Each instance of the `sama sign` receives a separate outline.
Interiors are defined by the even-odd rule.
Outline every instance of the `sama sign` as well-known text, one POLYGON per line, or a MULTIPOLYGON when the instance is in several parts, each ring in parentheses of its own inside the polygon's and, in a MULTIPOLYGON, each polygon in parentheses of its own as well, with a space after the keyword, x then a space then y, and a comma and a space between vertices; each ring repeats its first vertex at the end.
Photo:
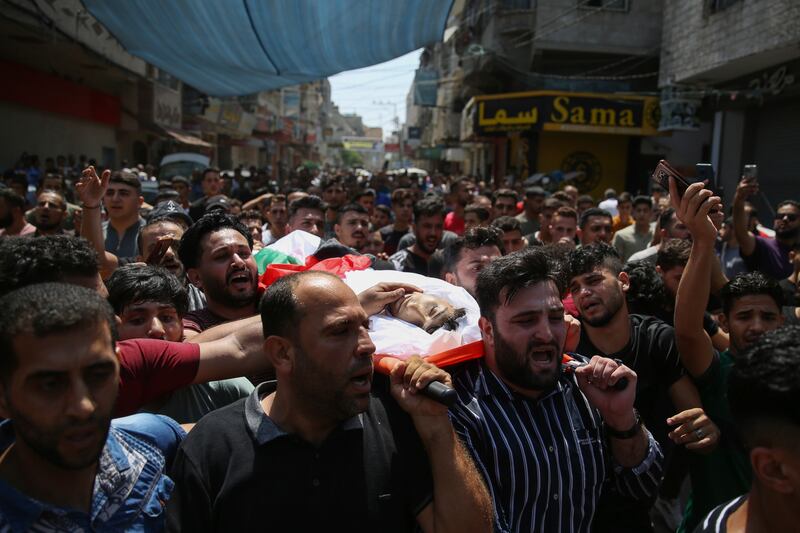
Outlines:
POLYGON ((660 113, 658 98, 586 93, 570 93, 546 91, 492 95, 473 97, 462 112, 462 141, 474 137, 486 137, 533 130, 620 134, 625 135, 657 135, 660 113))

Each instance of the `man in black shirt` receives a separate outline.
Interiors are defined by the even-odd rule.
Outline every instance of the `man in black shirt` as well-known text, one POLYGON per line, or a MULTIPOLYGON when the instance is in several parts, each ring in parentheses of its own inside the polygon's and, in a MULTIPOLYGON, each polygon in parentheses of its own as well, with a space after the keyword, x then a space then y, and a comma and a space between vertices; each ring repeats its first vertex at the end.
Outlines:
MULTIPOLYGON (((636 407, 655 438, 668 452, 670 444, 666 419, 677 412, 693 410, 693 422, 696 428, 702 424, 704 435, 718 433, 716 426, 705 416, 697 390, 689 377, 684 374, 677 348, 673 328, 657 318, 643 315, 629 314, 624 294, 629 288, 628 275, 622 271, 622 262, 615 249, 604 243, 597 243, 572 251, 568 263, 569 288, 581 319, 581 337, 576 352, 588 356, 598 355, 619 359, 635 371, 638 377, 636 407)), ((617 502, 618 496, 610 491, 604 495, 606 502, 615 501, 614 505, 602 505, 595 521, 596 531, 613 531, 625 526, 638 532, 651 530, 646 504, 639 502, 617 502), (626 512, 620 513, 621 506, 625 506, 626 512)), ((710 447, 716 443, 718 439, 710 439, 710 447)))
POLYGON ((415 243, 408 248, 402 249, 391 256, 390 260, 394 265, 396 270, 416 273, 428 276, 439 277, 440 272, 431 270, 431 257, 437 249, 442 238, 444 227, 444 203, 437 197, 427 197, 414 206, 414 220, 413 229, 415 237, 415 243))
POLYGON ((392 194, 392 210, 394 214, 394 222, 381 228, 380 232, 384 242, 384 252, 388 255, 392 255, 397 251, 400 240, 403 236, 409 233, 411 228, 414 205, 414 197, 408 189, 396 189, 392 194))
POLYGON ((179 451, 171 474, 177 486, 168 513, 168 529, 174 531, 391 531, 412 531, 417 524, 425 531, 490 531, 491 501, 477 471, 455 435, 445 407, 416 393, 431 381, 452 382, 445 372, 416 358, 397 364, 391 375, 391 392, 371 394, 374 345, 368 335, 368 315, 353 292, 337 276, 311 271, 282 278, 269 287, 261 306, 265 356, 273 363, 278 381, 262 383, 250 397, 203 417, 179 451))

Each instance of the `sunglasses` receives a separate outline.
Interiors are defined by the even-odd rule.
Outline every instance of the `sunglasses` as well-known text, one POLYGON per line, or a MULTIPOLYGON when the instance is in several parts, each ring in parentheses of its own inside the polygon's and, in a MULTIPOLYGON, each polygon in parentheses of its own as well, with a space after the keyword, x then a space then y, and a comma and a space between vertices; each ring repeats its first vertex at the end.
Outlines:
POLYGON ((776 220, 781 220, 785 218, 786 219, 790 222, 793 222, 797 220, 799 216, 796 214, 792 214, 786 213, 784 214, 776 214, 775 219, 776 220))

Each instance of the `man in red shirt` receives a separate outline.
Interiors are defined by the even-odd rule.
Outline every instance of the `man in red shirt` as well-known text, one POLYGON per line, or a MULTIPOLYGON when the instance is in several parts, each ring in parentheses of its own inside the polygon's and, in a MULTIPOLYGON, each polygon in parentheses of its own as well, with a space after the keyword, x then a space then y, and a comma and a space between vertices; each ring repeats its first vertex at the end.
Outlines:
POLYGON ((455 233, 460 236, 464 233, 465 229, 464 212, 465 207, 469 204, 476 190, 475 184, 469 177, 461 177, 451 184, 451 200, 453 203, 453 210, 445 216, 444 229, 455 233))

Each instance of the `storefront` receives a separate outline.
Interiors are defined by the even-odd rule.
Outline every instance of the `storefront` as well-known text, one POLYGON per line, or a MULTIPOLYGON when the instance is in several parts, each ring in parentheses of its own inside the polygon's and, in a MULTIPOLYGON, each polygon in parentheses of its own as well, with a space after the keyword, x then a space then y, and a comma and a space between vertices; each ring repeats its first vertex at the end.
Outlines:
MULTIPOLYGON (((511 174, 524 178, 538 172, 559 175, 578 172, 574 180, 580 191, 599 197, 605 188, 630 189, 631 177, 638 174, 639 139, 644 136, 658 135, 659 98, 608 94, 533 91, 529 92, 478 96, 470 100, 462 112, 461 140, 468 151, 479 146, 482 151, 489 144, 489 163, 483 163, 485 169, 490 165, 495 182, 499 187, 504 176, 511 174)), ((472 160, 485 161, 484 154, 470 154, 472 160)))

